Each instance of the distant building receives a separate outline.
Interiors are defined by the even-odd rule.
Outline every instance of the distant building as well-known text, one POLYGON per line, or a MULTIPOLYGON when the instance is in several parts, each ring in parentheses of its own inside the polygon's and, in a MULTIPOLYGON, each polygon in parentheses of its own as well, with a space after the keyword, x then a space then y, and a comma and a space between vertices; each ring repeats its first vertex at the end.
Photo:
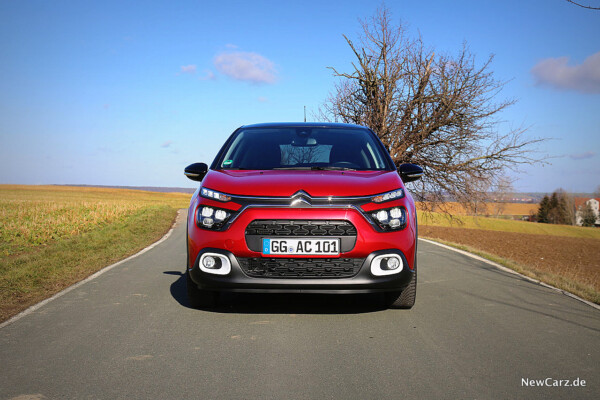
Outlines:
POLYGON ((515 198, 517 197, 510 199, 510 202, 517 203, 535 203, 538 202, 534 199, 530 197, 521 197, 515 198))
POLYGON ((591 207, 596 216, 596 220, 595 225, 600 227, 600 198, 586 198, 576 197, 575 200, 576 220, 576 224, 580 226, 583 225, 583 218, 582 220, 583 209, 585 208, 586 204, 590 204, 591 207))

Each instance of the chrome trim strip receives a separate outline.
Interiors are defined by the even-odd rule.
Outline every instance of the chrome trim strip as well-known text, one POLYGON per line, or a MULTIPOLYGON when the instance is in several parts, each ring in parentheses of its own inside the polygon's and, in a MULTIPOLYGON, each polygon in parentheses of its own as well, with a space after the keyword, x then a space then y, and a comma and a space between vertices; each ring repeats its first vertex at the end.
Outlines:
MULTIPOLYGON (((238 195, 223 192, 207 188, 202 188, 204 189, 219 193, 223 195, 231 197, 231 201, 235 201, 238 200, 238 203, 243 204, 249 202, 249 201, 261 203, 262 202, 270 204, 281 202, 288 202, 287 204, 296 199, 302 199, 309 202, 326 203, 332 204, 336 203, 366 203, 371 202, 373 197, 384 195, 398 190, 402 190, 403 196, 396 199, 399 199, 405 197, 404 188, 399 188, 389 191, 371 195, 359 196, 351 196, 347 197, 339 196, 312 196, 303 190, 300 190, 290 196, 260 196, 238 195)), ((206 198, 213 199, 209 197, 201 196, 206 198)))
POLYGON ((309 195, 302 191, 300 191, 291 196, 287 197, 253 196, 237 195, 233 195, 229 194, 233 200, 238 199, 243 200, 266 201, 289 201, 294 199, 298 197, 306 197, 312 200, 318 200, 331 202, 334 201, 342 201, 351 202, 368 200, 369 203, 372 197, 378 196, 376 195, 349 197, 327 196, 322 196, 314 197, 309 195))
MULTIPOLYGON (((360 206, 372 202, 372 199, 378 195, 358 196, 352 197, 339 197, 329 196, 313 197, 308 194, 304 190, 300 190, 289 197, 248 196, 228 194, 212 190, 231 197, 231 202, 241 205, 240 209, 236 211, 231 210, 232 216, 219 231, 227 230, 237 219, 240 215, 250 208, 286 208, 290 209, 299 208, 335 208, 342 209, 347 208, 356 210, 377 232, 382 230, 368 215, 360 206)), ((390 192, 384 192, 379 195, 383 195, 390 192)), ((400 200, 402 197, 390 200, 400 200)), ((404 195, 404 188, 402 190, 404 195)), ((384 202, 376 204, 383 204, 384 202)))
MULTIPOLYGON (((250 208, 290 208, 289 205, 279 205, 275 204, 271 205, 263 204, 250 204, 244 206, 237 211, 232 217, 225 225, 223 230, 227 230, 234 221, 245 211, 250 208)), ((353 204, 337 205, 322 205, 314 207, 302 207, 305 208, 336 208, 340 209, 347 208, 356 210, 360 214, 361 214, 366 221, 377 231, 381 230, 377 224, 369 218, 367 214, 359 207, 353 204)))
POLYGON ((402 190, 402 196, 388 200, 388 201, 400 199, 406 197, 405 189, 399 188, 394 190, 377 194, 362 196, 343 197, 339 196, 311 196, 302 189, 288 197, 274 196, 253 196, 226 194, 231 197, 231 201, 233 201, 243 205, 252 203, 265 204, 283 204, 290 205, 294 203, 303 202, 315 206, 355 204, 363 204, 370 203, 374 197, 381 196, 398 190, 402 190))

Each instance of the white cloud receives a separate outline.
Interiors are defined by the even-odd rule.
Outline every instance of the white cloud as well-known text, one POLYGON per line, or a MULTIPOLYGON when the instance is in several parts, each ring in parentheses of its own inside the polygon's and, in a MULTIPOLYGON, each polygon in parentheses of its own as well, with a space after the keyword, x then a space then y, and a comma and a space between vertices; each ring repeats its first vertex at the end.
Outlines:
POLYGON ((204 75, 198 78, 201 80, 214 80, 216 79, 216 75, 210 70, 205 70, 205 75, 204 75))
POLYGON ((173 142, 174 141, 168 140, 166 141, 160 145, 160 147, 165 148, 166 148, 170 147, 173 142))
POLYGON ((592 151, 588 151, 583 153, 573 154, 569 155, 570 158, 574 160, 578 160, 587 159, 594 157, 596 154, 596 152, 592 151))
POLYGON ((263 96, 257 98, 259 99, 256 99, 260 102, 266 102, 269 100, 265 97, 261 97, 263 96))
POLYGON ((184 74, 188 73, 189 74, 195 74, 196 72, 197 66, 195 65, 183 65, 185 66, 181 66, 181 73, 184 74))
POLYGON ((551 58, 545 59, 536 64, 531 71, 536 80, 536 84, 548 86, 563 90, 573 90, 588 93, 600 93, 600 51, 586 58, 582 64, 576 65, 568 65, 569 57, 551 58))
POLYGON ((274 83, 276 80, 276 73, 274 63, 268 59, 257 53, 249 52, 230 52, 217 55, 214 60, 214 64, 218 71, 234 79, 244 81, 255 83, 274 83))

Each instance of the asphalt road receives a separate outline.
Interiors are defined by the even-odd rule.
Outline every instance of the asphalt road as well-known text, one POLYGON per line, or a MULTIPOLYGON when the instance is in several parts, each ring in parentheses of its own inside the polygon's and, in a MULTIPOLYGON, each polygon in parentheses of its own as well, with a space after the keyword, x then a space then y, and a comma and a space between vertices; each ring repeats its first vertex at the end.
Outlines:
POLYGON ((169 239, 149 251, 114 268, 0 330, 0 398, 103 399, 332 399, 469 398, 485 399, 544 398, 600 398, 600 311, 583 303, 463 255, 421 241, 419 247, 419 282, 416 306, 411 310, 382 310, 376 296, 259 295, 239 294, 225 296, 222 306, 213 312, 190 309, 187 305, 183 272, 185 260, 184 224, 179 224, 169 239), (522 380, 575 380, 585 380, 585 387, 527 387, 522 380))

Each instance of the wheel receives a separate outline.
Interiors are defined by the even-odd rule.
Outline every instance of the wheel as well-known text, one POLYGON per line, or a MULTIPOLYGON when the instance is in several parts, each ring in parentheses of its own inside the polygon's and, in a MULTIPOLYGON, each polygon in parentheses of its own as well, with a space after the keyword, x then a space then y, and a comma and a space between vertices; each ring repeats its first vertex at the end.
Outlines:
POLYGON ((417 282, 417 269, 416 260, 415 258, 414 273, 413 278, 407 287, 400 291, 389 292, 385 293, 385 298, 386 304, 389 308, 400 309, 408 309, 412 308, 415 303, 417 282))
POLYGON ((215 291, 201 290, 197 286, 191 279, 188 271, 186 274, 187 292, 188 300, 191 307, 197 309, 202 309, 213 308, 217 305, 219 293, 215 291))

